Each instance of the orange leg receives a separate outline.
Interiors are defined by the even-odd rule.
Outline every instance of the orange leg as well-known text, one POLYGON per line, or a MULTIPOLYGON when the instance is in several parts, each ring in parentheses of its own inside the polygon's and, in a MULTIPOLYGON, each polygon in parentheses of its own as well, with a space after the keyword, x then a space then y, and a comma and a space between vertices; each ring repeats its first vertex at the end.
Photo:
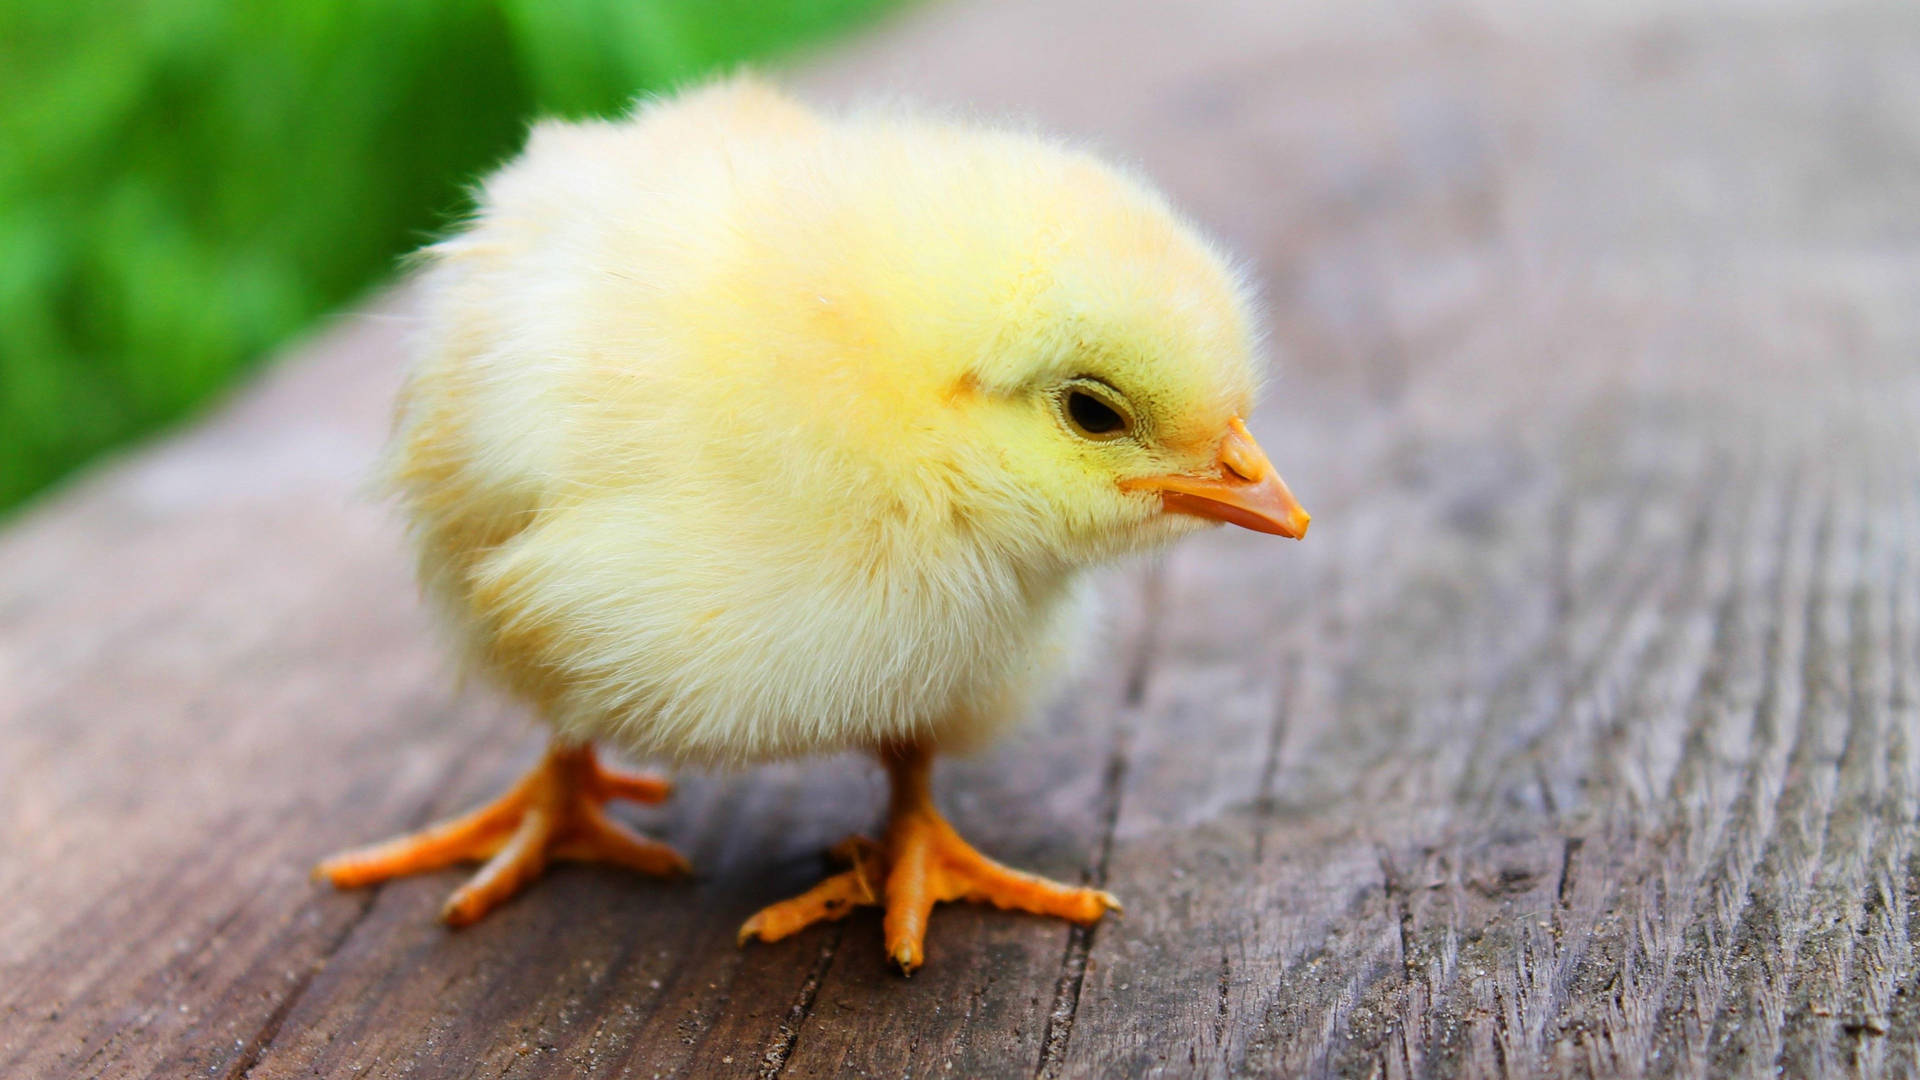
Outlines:
POLYGON ((1121 905, 1111 894, 1100 890, 1068 886, 1006 867, 984 856, 964 841, 933 806, 930 791, 931 754, 923 747, 883 752, 892 790, 888 830, 882 844, 854 836, 835 848, 833 855, 850 866, 805 893, 762 909, 739 928, 739 940, 777 941, 817 922, 842 918, 858 906, 885 906, 883 927, 888 955, 908 974, 922 964, 928 916, 936 902, 967 900, 1090 924, 1121 905))
POLYGON ((316 866, 315 875, 342 889, 372 884, 399 876, 439 869, 462 861, 485 861, 480 871, 448 899, 440 915, 449 925, 464 926, 476 921, 541 874, 550 858, 608 862, 658 876, 684 875, 689 865, 674 849, 633 832, 607 816, 601 806, 612 797, 653 803, 664 800, 672 791, 668 781, 604 768, 590 747, 554 743, 539 764, 498 800, 464 815, 408 835, 334 855, 316 866))

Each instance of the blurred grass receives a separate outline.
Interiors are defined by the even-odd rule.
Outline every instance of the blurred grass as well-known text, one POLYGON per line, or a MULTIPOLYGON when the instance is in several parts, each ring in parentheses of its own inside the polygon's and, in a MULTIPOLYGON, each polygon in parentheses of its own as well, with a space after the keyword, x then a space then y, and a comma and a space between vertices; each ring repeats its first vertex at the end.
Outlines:
POLYGON ((463 206, 462 187, 515 149, 531 115, 614 112, 633 95, 843 28, 899 0, 136 0, 119 3, 0 0, 0 513, 98 452, 184 414, 289 335, 374 282, 463 206))

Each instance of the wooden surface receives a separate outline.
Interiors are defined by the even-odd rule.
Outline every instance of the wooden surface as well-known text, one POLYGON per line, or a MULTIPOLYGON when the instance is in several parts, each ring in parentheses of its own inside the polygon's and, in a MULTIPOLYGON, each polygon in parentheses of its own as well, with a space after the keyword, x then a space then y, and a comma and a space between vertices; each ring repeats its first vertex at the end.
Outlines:
POLYGON ((336 894, 306 880, 316 856, 452 812, 499 790, 540 748, 515 706, 451 687, 385 512, 356 494, 397 376, 405 296, 343 318, 205 424, 85 477, 0 533, 0 1076, 1612 1076, 1913 1075, 1920 1070, 1920 850, 1920 9, 1910 4, 1165 4, 1054 0, 925 8, 796 76, 817 97, 888 85, 997 110, 1012 105, 1139 161, 1250 261, 1267 284, 1280 373, 1254 428, 1316 518, 1304 545, 1221 531, 1116 577, 1115 639, 1106 662, 1020 740, 940 772, 941 796, 965 834, 1007 861, 1113 888, 1128 912, 1094 931, 959 907, 935 913, 928 968, 909 981, 888 972, 871 912, 771 947, 734 948, 741 918, 816 878, 821 848, 878 816, 879 777, 852 759, 689 778, 672 804, 627 815, 692 855, 702 876, 674 887, 608 869, 566 867, 475 929, 450 934, 432 918, 455 873, 336 894))

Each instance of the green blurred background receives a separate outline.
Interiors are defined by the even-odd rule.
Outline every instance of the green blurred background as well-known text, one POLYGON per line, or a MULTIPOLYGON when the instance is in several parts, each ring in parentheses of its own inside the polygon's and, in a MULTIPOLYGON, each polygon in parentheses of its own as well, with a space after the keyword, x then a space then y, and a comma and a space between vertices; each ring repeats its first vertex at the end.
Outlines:
POLYGON ((633 95, 841 31, 900 0, 125 0, 119 2, 0 0, 0 515, 96 453, 184 415, 318 315, 342 305, 392 272, 396 259, 464 209, 464 187, 515 150, 532 115, 615 112, 633 95))

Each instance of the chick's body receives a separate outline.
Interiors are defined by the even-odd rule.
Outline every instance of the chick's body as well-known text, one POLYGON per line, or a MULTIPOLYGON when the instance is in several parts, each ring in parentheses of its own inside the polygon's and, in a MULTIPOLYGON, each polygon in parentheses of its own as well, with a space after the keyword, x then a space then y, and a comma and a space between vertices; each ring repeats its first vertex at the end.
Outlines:
MULTIPOLYGON (((994 494, 968 472, 992 432, 965 430, 968 367, 1000 346, 1006 327, 983 320, 923 326, 894 317, 902 308, 996 311, 954 292, 1016 295, 1049 246, 1075 244, 1074 230, 1160 225, 1154 201, 1085 159, 1025 138, 886 116, 829 123, 753 84, 731 83, 621 123, 538 127, 525 155, 487 184, 476 222, 432 253, 428 345, 401 410, 392 471, 416 530, 422 574, 479 664, 537 702, 564 734, 610 739, 635 752, 712 762, 841 749, 918 736, 967 742, 1022 714, 1085 627, 1073 561, 1027 529, 1000 535, 976 526, 994 494)), ((1122 239, 1166 244, 1172 234, 1122 239)))
MULTIPOLYGON (((895 774, 895 826, 886 845, 856 859, 854 891, 874 903, 868 877, 904 873, 901 819, 936 820, 925 796, 926 761, 1021 718, 1075 652, 1090 623, 1079 575, 1101 559, 1161 543, 1214 517, 1296 536, 1306 522, 1237 419, 1250 409, 1256 375, 1240 287, 1219 258, 1144 187, 1087 156, 1032 136, 888 110, 826 118, 751 80, 731 80, 641 108, 618 122, 538 125, 524 154, 485 182, 473 221, 427 252, 419 356, 401 401, 387 472, 412 527, 421 578, 475 666, 534 703, 566 748, 604 739, 640 755, 718 764, 862 747, 881 753, 895 774)), ((465 857, 494 857, 495 900, 539 868, 495 872, 525 807, 467 821, 458 841, 414 838, 322 866, 336 882, 353 883, 465 857)), ((559 833, 527 842, 566 851, 572 827, 626 852, 614 860, 658 870, 664 855, 636 855, 568 791, 636 793, 557 749, 547 764, 559 833)), ((1061 894, 1007 903, 1075 918, 1097 917, 1112 898, 1043 883, 1061 894)), ((897 930, 889 897, 889 949, 905 968, 918 963, 918 929, 897 930)), ((935 884, 929 894, 987 896, 992 887, 935 884)), ((792 931, 779 919, 749 929, 769 939, 792 931)))

